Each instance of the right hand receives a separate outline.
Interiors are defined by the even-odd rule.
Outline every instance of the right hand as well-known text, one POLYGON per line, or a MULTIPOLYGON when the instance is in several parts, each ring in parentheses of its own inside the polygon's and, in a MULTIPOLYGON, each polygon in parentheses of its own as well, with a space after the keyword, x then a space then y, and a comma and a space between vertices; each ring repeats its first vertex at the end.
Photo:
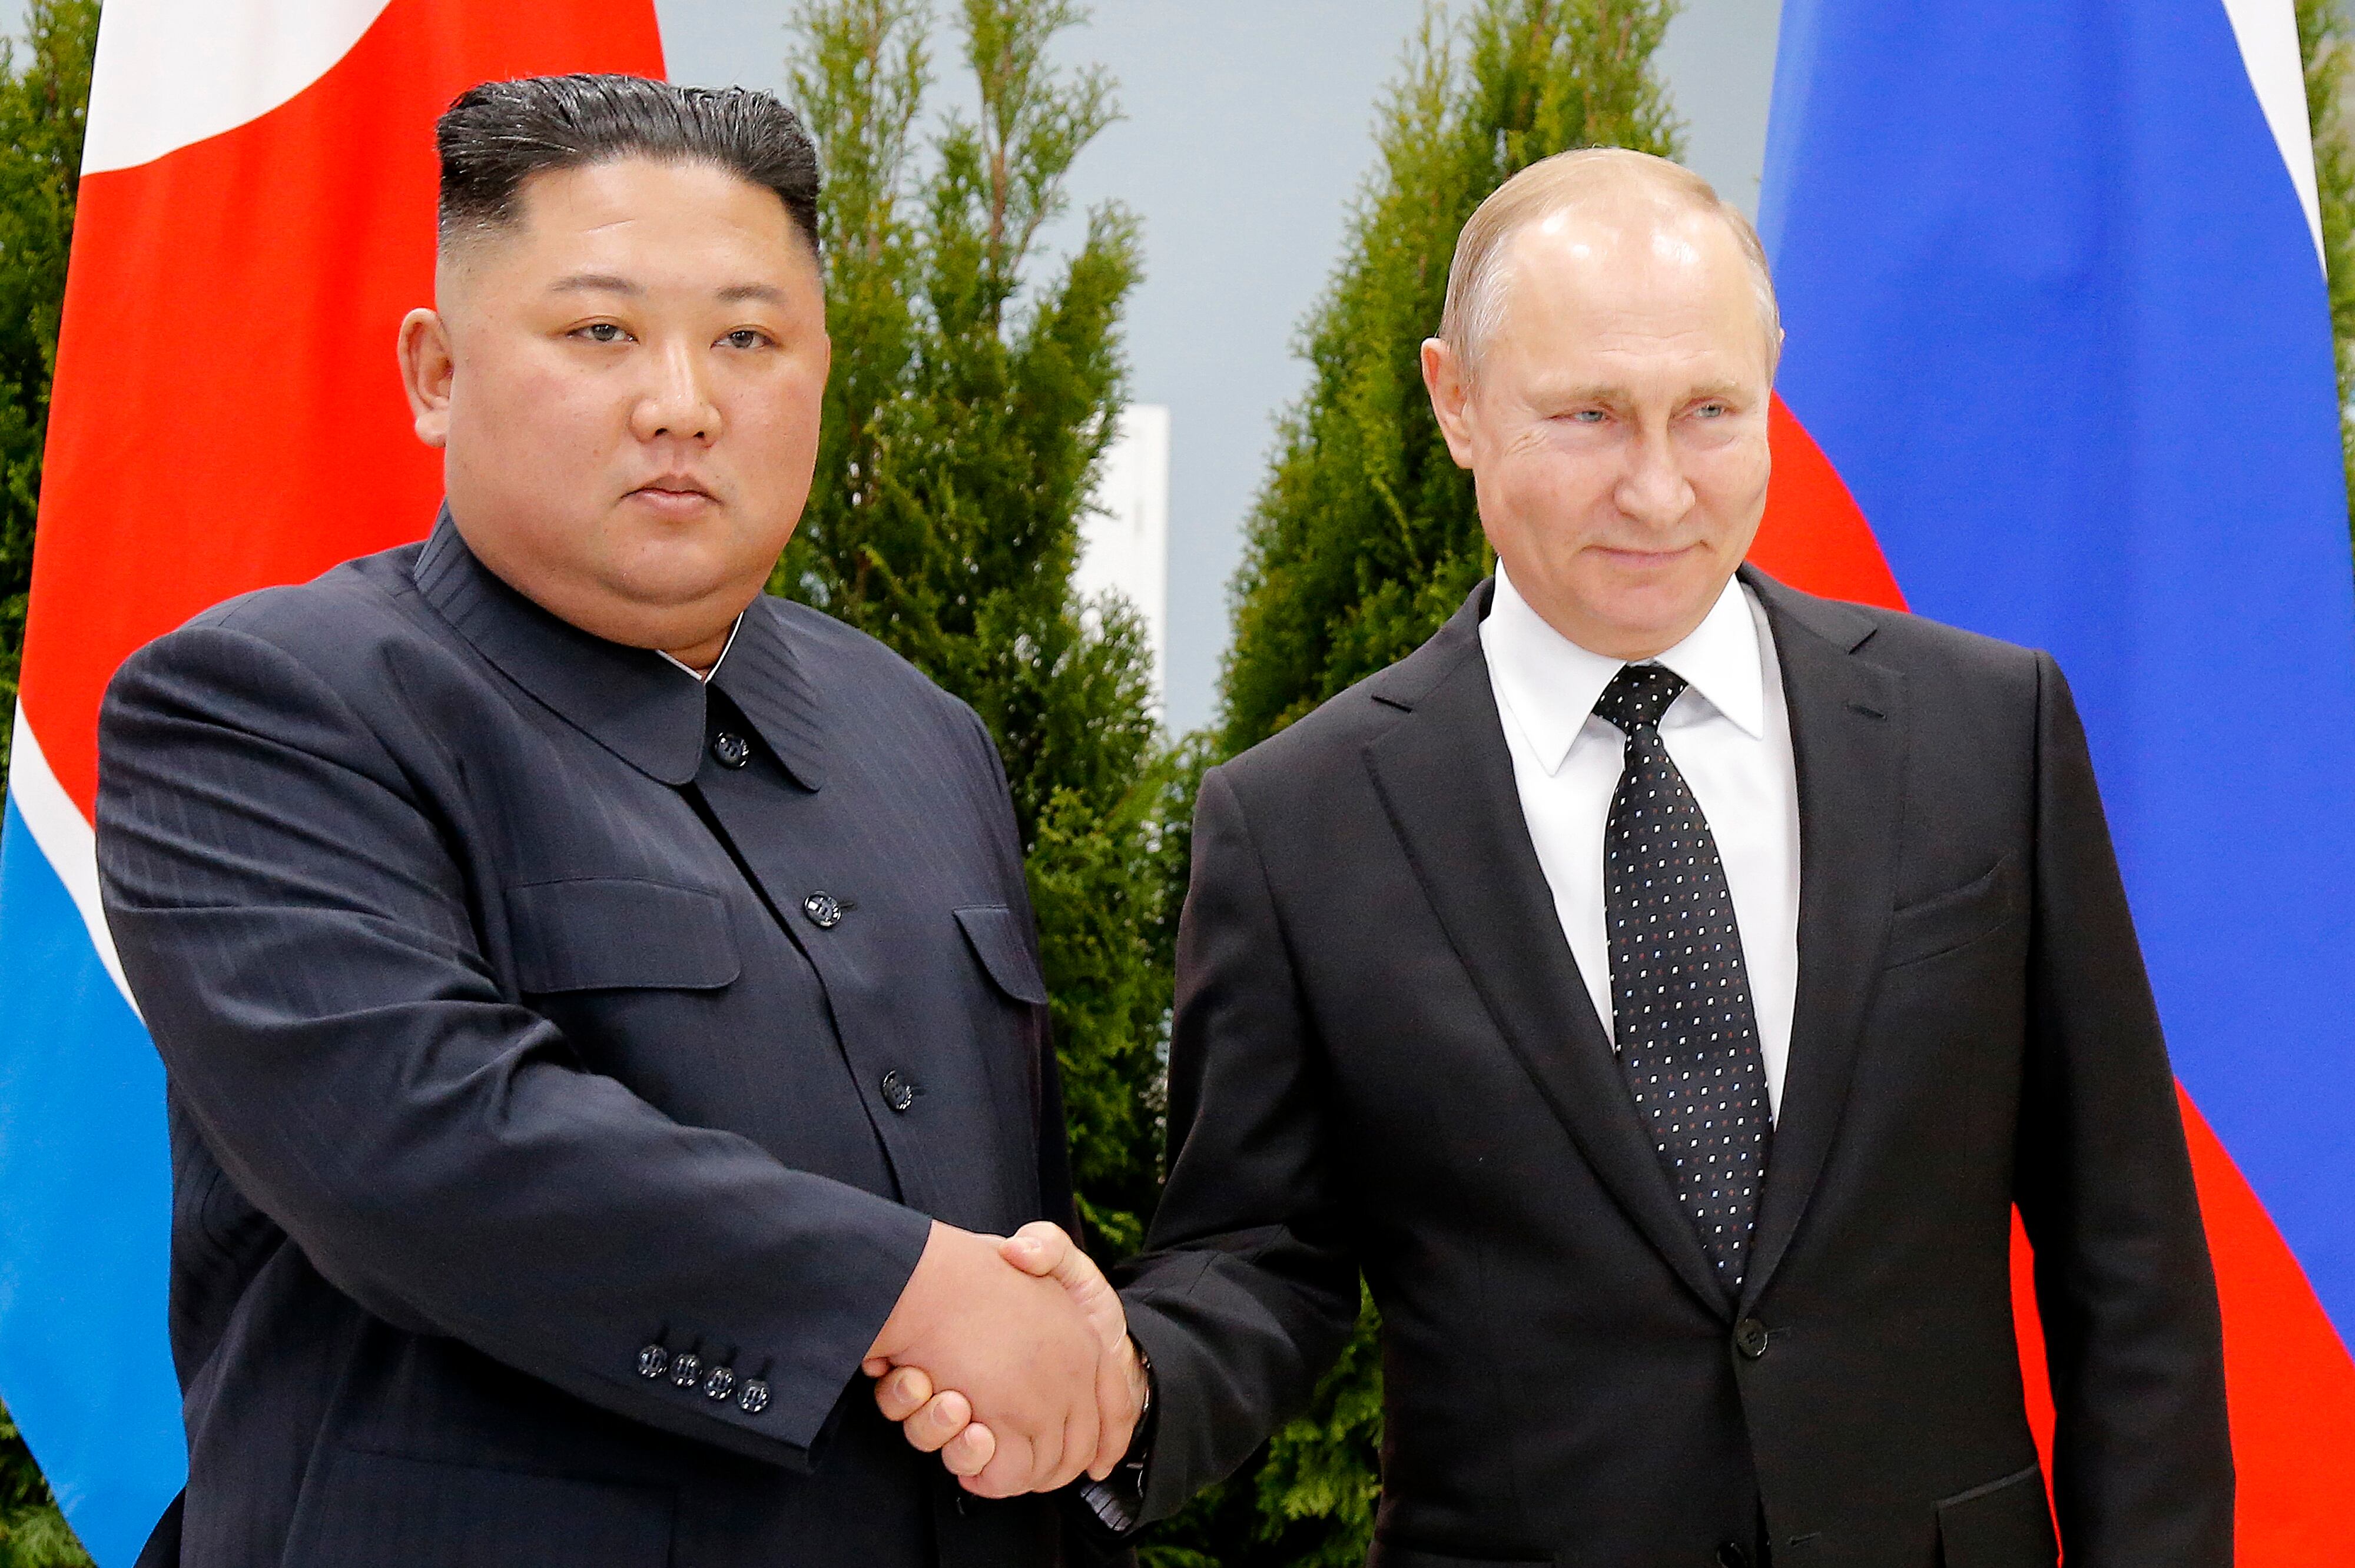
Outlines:
MULTIPOLYGON (((1101 1425, 1098 1452, 1084 1472, 1098 1481, 1107 1477, 1125 1455, 1149 1394, 1148 1382, 1127 1330, 1124 1304, 1103 1274, 1066 1233, 1050 1222, 1038 1220, 999 1244, 1000 1255, 1027 1274, 1055 1279, 1094 1329, 1102 1353, 1098 1370, 1098 1401, 1101 1425)), ((984 1473, 996 1450, 995 1434, 975 1417, 970 1401, 955 1389, 936 1384, 923 1367, 909 1363, 881 1375, 874 1393, 882 1414, 901 1426, 910 1443, 922 1452, 939 1452, 949 1471, 962 1478, 984 1473)))
POLYGON ((916 1269, 868 1352, 863 1370, 885 1380, 878 1397, 895 1381, 923 1377, 931 1425, 908 1433, 920 1448, 936 1429, 952 1468, 964 1472, 986 1442, 990 1452, 962 1481, 968 1491, 993 1498, 1064 1487, 1095 1461, 1102 1436, 1098 1394, 1102 1336, 1084 1310, 1055 1278, 1030 1276, 1001 1255, 1002 1238, 980 1235, 934 1222, 916 1269), (930 1397, 932 1388, 954 1391, 959 1399, 930 1397))

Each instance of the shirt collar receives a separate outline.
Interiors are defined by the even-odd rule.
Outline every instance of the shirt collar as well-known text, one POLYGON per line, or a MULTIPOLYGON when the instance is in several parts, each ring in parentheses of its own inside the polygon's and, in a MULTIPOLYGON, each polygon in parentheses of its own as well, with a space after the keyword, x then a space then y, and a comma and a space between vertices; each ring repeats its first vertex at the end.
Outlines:
POLYGON ((726 658, 743 622, 744 616, 741 613, 731 624, 730 630, 719 654, 707 670, 698 671, 666 651, 656 651, 666 662, 695 678, 700 683, 708 685, 726 658))
MULTIPOLYGON (((562 620, 505 583, 473 556, 445 508, 411 568, 420 593, 480 654, 542 704, 639 770, 674 787, 692 781, 699 768, 707 723, 706 687, 692 671, 657 652, 608 641, 562 620)), ((812 790, 822 783, 821 705, 816 689, 805 675, 779 609, 763 596, 741 614, 721 657, 729 667, 723 679, 717 662, 711 674, 796 779, 812 790)))
MULTIPOLYGON (((1521 597, 1498 562, 1492 606, 1481 630, 1484 648, 1501 695, 1541 765, 1552 775, 1565 763, 1595 703, 1625 662, 1585 649, 1561 634, 1521 597)), ((1684 678, 1695 694, 1753 739, 1764 737, 1765 719, 1764 674, 1755 626, 1739 582, 1730 578, 1709 613, 1689 636, 1653 661, 1684 678)))

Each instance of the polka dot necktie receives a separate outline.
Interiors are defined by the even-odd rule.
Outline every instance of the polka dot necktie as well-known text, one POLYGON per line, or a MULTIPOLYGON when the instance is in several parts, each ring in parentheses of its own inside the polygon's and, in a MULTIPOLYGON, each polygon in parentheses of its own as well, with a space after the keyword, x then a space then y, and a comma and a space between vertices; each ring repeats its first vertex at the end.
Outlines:
POLYGON ((1770 1108, 1752 1000, 1727 879, 1707 820, 1657 733, 1660 719, 1688 682, 1657 665, 1629 665, 1615 675, 1593 711, 1625 735, 1625 761, 1607 821, 1604 875, 1614 1032, 1621 1064, 1662 1164, 1730 1296, 1742 1282, 1771 1138, 1770 1108))

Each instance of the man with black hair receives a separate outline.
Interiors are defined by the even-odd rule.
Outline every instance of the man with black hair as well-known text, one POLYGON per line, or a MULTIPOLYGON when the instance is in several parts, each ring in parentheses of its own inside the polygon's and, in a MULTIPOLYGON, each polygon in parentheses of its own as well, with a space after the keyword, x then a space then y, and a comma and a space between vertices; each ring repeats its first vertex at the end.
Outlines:
POLYGON ((1026 1563, 1061 1557, 1065 1510, 1022 1493, 1108 1474, 1128 1448, 1144 1387, 1116 1308, 1090 1314, 1039 1260, 1072 1207, 1054 1056, 1011 810, 993 743, 974 714, 871 640, 761 590, 807 498, 829 353, 815 228, 816 157, 795 119, 769 95, 573 76, 478 87, 443 116, 437 304, 401 323, 399 358, 420 439, 444 453, 447 503, 428 540, 218 606, 125 662, 102 712, 98 853, 110 927, 165 1066, 176 1176, 171 1327, 188 1427, 189 1482, 146 1559, 201 1565, 1026 1563), (922 1366, 986 1421, 991 1450, 960 1485, 878 1414, 869 1376, 922 1366))

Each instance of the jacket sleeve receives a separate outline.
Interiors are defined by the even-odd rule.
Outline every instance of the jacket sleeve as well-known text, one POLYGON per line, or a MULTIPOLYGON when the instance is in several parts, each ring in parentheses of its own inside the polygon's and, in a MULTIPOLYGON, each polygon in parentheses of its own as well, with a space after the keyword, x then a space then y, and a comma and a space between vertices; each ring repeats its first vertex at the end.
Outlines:
POLYGON ((1193 876, 1180 924, 1168 1100, 1168 1180, 1143 1255, 1119 1272, 1131 1330, 1155 1367, 1156 1426, 1144 1481, 1143 1520, 1170 1516, 1198 1490, 1231 1473, 1282 1422, 1305 1406, 1316 1381, 1341 1353, 1356 1320, 1359 1298, 1358 1257, 1348 1231, 1322 1050, 1302 997, 1277 907, 1241 806, 1221 769, 1205 776, 1195 815, 1193 876))
POLYGON ((2233 1481, 2216 1292, 2171 1071, 2097 790, 2082 726, 2057 664, 2040 655, 2030 1026, 2016 1195, 2035 1254, 2036 1287, 2058 1420, 2051 1478, 2065 1553, 2073 1568, 2116 1568, 2150 1563, 2222 1568, 2232 1563, 2233 1481))
POLYGON ((103 705, 97 833, 103 897, 123 964, 176 1089, 227 1174, 334 1285, 377 1316, 410 1331, 446 1335, 621 1415, 779 1465, 801 1467, 914 1266, 929 1228, 925 1216, 847 1185, 785 1167, 744 1138, 672 1121, 613 1078, 586 1070, 552 1022, 503 996, 482 956, 449 832, 382 740, 337 693, 277 645, 234 630, 199 625, 151 645, 124 664, 103 705), (657 1338, 734 1372, 733 1397, 709 1397, 640 1374, 638 1350, 657 1338), (741 1397, 755 1378, 770 1397, 741 1397))

